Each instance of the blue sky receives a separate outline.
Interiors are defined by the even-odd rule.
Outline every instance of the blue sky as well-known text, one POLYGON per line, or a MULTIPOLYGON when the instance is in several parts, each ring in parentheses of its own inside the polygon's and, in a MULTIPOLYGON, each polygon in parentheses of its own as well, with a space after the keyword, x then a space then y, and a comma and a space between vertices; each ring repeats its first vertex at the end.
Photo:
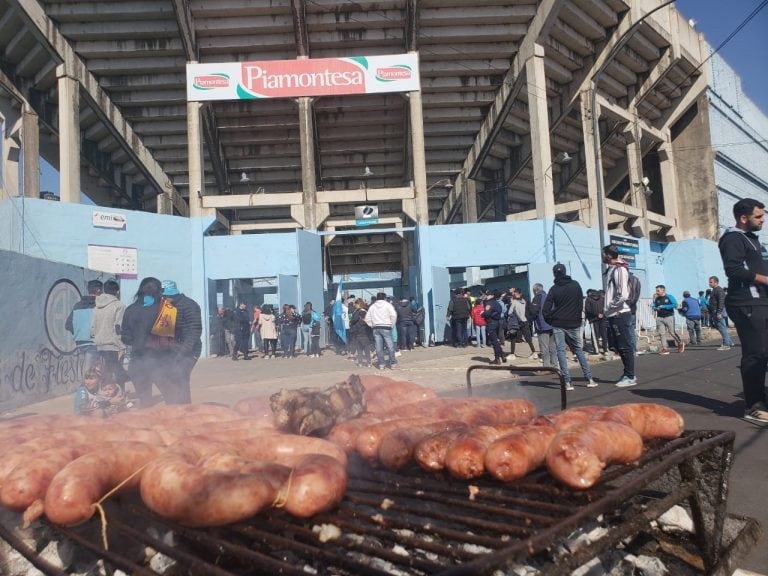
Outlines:
MULTIPOLYGON (((764 113, 768 115, 768 6, 757 14, 719 53, 737 73, 741 77, 743 89, 749 97, 764 113)), ((678 0, 675 4, 678 10, 688 18, 696 20, 696 29, 703 33, 710 45, 715 48, 730 35, 753 10, 762 3, 762 0, 678 0)), ((58 192, 59 186, 57 172, 41 159, 42 168, 41 183, 41 190, 58 192)))
MULTIPOLYGON (((736 72, 741 78, 743 89, 747 95, 764 113, 768 115, 768 6, 766 6, 718 53, 736 72)), ((675 4, 678 10, 688 18, 696 20, 696 29, 703 33, 708 42, 714 49, 731 34, 748 15, 761 4, 762 0, 678 0, 675 4)))

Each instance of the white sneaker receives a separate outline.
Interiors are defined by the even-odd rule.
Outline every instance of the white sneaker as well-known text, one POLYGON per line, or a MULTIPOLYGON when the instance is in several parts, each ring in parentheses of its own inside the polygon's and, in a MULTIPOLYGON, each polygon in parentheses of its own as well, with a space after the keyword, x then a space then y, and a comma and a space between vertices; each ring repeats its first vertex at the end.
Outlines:
POLYGON ((587 382, 586 387, 589 388, 593 388, 598 387, 598 383, 596 382, 592 379, 591 379, 587 382))
POLYGON ((622 388, 636 386, 637 382, 636 377, 630 378, 626 376, 622 376, 620 380, 616 382, 615 386, 622 388))
POLYGON ((567 382, 565 385, 565 390, 568 391, 573 391, 574 389, 574 387, 571 382, 567 382))
POLYGON ((539 357, 538 353, 536 352, 534 352, 527 358, 532 359, 538 359, 539 357))
POLYGON ((399 350, 395 352, 395 357, 400 357, 402 353, 399 350))

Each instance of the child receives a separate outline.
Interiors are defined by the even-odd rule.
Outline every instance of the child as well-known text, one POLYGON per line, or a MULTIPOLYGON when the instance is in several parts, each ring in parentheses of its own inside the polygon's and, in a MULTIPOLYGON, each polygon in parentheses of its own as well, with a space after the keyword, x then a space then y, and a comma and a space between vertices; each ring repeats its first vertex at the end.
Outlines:
POLYGON ((75 394, 74 411, 76 415, 96 416, 103 417, 103 412, 99 406, 103 402, 104 398, 100 396, 101 370, 97 367, 92 367, 87 370, 84 376, 82 385, 77 389, 75 394))
POLYGON ((133 403, 128 401, 120 386, 115 381, 109 382, 109 381, 102 384, 100 392, 100 399, 106 403, 104 410, 107 416, 110 416, 127 410, 133 407, 133 403))

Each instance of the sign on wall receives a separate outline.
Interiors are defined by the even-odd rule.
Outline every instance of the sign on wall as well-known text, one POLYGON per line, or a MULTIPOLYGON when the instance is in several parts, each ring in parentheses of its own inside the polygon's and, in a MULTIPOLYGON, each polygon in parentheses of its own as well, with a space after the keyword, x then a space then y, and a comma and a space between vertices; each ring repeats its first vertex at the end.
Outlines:
POLYGON ((366 226, 378 224, 379 218, 378 207, 375 205, 363 205, 355 207, 355 222, 356 226, 366 226))
POLYGON ((135 279, 138 277, 137 256, 137 248, 132 248, 97 245, 88 245, 87 249, 88 261, 88 268, 105 272, 112 273, 123 279, 135 279))
POLYGON ((125 230, 127 226, 127 220, 124 214, 106 212, 94 210, 92 215, 94 227, 109 228, 114 229, 125 230))
POLYGON ((628 238, 614 235, 610 235, 610 244, 616 245, 620 258, 626 262, 630 268, 636 268, 636 257, 639 253, 639 241, 634 238, 628 238))
POLYGON ((421 89, 417 54, 412 54, 359 57, 222 63, 214 64, 187 64, 187 101, 207 101, 282 98, 306 96, 341 95, 416 91, 421 89))

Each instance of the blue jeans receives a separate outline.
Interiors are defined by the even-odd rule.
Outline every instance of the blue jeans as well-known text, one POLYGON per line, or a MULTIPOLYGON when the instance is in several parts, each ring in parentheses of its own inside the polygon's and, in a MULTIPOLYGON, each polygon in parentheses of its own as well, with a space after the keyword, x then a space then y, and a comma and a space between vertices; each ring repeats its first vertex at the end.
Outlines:
POLYGON ((710 321, 714 321, 716 329, 720 332, 723 340, 722 345, 725 346, 734 346, 733 342, 728 332, 723 315, 719 318, 712 316, 710 321))
POLYGON ((297 336, 297 331, 295 327, 293 328, 284 327, 281 331, 281 346, 285 357, 295 357, 295 348, 297 336))
POLYGON ((306 356, 310 354, 311 336, 311 324, 302 324, 301 327, 302 347, 306 356))
POLYGON ((568 366, 566 347, 566 343, 571 347, 578 360, 584 376, 588 380, 592 379, 591 369, 582 348, 581 327, 573 328, 563 328, 553 327, 553 333, 556 343, 558 363, 566 383, 571 382, 571 377, 568 366))
POLYGON ((373 328, 373 333, 377 358, 377 365, 380 366, 384 365, 384 349, 386 345, 388 356, 388 360, 385 365, 389 367, 398 365, 397 364, 394 345, 392 337, 392 332, 391 328, 373 328))
POLYGON ((623 313, 612 317, 608 317, 609 327, 614 345, 620 356, 622 361, 624 370, 623 375, 629 378, 635 378, 635 331, 632 326, 634 316, 629 313, 623 313))
POLYGON ((475 325, 476 345, 481 346, 486 346, 486 325, 481 326, 475 325))

